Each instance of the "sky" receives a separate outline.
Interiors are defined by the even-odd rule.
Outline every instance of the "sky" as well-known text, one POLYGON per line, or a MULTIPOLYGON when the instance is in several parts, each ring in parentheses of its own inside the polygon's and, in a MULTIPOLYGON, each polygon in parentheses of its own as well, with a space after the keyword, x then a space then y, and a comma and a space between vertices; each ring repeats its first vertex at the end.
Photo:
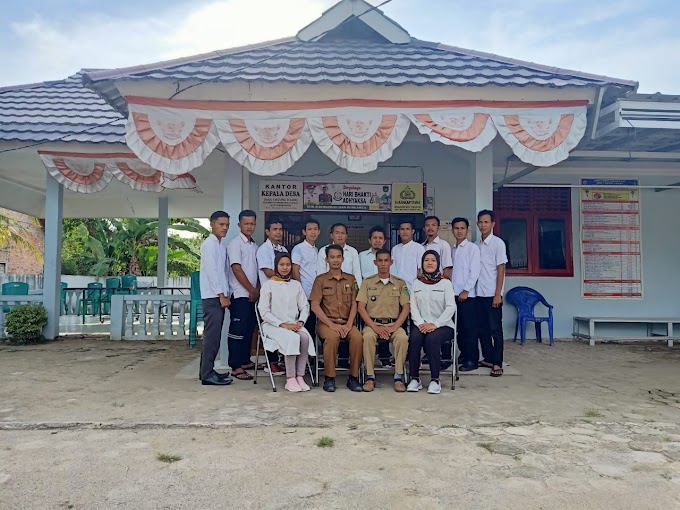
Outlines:
MULTIPOLYGON (((84 68, 115 68, 142 64, 295 35, 298 30, 321 15, 336 0, 117 0, 113 2, 98 0, 23 0, 4 3, 0 23, 0 86, 62 79, 84 68)), ((415 37, 557 67, 640 81, 639 92, 680 94, 680 2, 675 0, 484 0, 393 0, 381 9, 415 37)), ((383 0, 370 0, 375 5, 383 0)))

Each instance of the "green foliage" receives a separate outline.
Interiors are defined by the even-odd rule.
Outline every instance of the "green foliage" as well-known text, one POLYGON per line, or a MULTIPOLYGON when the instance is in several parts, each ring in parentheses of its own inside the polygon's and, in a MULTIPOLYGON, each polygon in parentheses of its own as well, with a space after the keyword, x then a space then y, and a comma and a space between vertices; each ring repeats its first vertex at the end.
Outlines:
POLYGON ((42 330, 47 324, 47 313, 45 307, 41 304, 27 304, 14 306, 7 314, 5 325, 8 333, 11 337, 12 343, 22 344, 35 343, 42 339, 42 330))
MULTIPOLYGON (((41 262, 43 259, 42 253, 33 245, 30 232, 24 227, 20 221, 10 216, 5 214, 0 209, 0 247, 5 247, 10 244, 14 244, 17 248, 27 250, 37 257, 41 262)), ((33 217, 33 224, 37 227, 40 225, 37 219, 33 217)))

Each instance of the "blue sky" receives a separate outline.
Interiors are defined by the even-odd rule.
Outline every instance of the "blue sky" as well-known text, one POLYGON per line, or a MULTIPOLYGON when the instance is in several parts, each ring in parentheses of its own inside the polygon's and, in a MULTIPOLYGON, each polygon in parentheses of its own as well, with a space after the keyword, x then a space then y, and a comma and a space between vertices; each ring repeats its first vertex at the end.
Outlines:
MULTIPOLYGON (((335 0, 195 0, 191 2, 172 0, 24 0, 4 3, 0 27, 0 85, 6 85, 64 78, 82 68, 110 68, 141 64, 292 35, 333 4, 335 0)), ((680 2, 669 0, 525 0, 393 0, 382 9, 415 37, 498 54, 548 65, 640 81, 640 92, 680 93, 680 2)))

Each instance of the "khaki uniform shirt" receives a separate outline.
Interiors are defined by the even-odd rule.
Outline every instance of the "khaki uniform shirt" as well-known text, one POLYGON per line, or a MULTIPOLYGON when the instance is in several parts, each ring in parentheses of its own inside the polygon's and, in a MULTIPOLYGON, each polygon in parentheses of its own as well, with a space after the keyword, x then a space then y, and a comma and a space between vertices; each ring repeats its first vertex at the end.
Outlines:
POLYGON ((387 284, 383 283, 377 274, 365 279, 357 296, 357 301, 366 304, 367 313, 371 318, 378 319, 397 319, 403 307, 409 303, 409 297, 408 288, 405 281, 401 278, 391 275, 387 284))
POLYGON ((310 301, 319 301, 321 309, 329 319, 348 319, 352 305, 356 300, 358 290, 355 277, 350 274, 342 272, 340 279, 334 278, 329 271, 316 277, 309 297, 310 301))

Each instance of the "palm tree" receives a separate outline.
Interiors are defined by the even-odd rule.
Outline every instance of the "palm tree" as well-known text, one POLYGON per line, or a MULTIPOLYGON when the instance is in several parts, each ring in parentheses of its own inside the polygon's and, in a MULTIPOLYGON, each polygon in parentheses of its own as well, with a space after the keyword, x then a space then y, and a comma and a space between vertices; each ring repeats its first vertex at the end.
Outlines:
MULTIPOLYGON (((34 245, 31 238, 31 234, 19 220, 5 213, 6 209, 0 209, 0 247, 9 247, 14 246, 19 249, 29 251, 41 261, 43 260, 43 255, 34 245)), ((40 226, 37 219, 33 218, 34 225, 40 226)))

